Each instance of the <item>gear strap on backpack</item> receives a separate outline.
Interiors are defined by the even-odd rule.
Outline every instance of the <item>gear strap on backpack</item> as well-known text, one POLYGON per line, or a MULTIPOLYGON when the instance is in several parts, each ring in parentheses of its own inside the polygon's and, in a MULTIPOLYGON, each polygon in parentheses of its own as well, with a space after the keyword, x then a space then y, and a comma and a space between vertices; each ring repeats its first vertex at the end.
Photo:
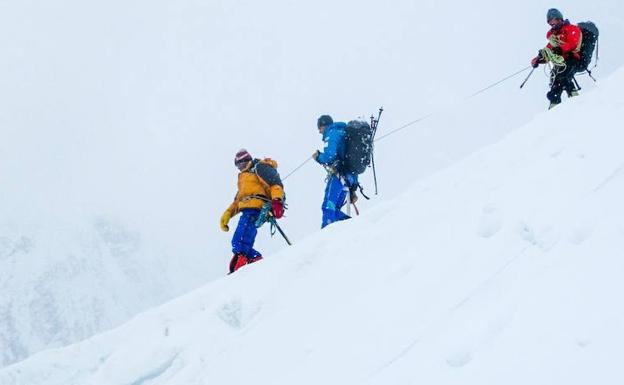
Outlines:
POLYGON ((357 186, 355 186, 359 191, 360 193, 365 199, 370 200, 370 197, 365 194, 364 192, 364 188, 358 182, 357 186))

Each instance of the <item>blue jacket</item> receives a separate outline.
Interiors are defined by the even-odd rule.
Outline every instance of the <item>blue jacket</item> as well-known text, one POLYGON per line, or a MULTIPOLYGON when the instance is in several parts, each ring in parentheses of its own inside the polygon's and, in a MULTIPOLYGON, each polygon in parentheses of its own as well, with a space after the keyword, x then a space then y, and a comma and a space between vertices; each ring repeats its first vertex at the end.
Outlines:
POLYGON ((318 162, 324 165, 333 166, 333 165, 337 166, 339 172, 345 179, 348 186, 358 186, 358 180, 357 175, 351 174, 345 174, 341 172, 340 167, 341 166, 339 161, 344 159, 346 150, 346 130, 347 124, 343 122, 336 122, 326 128, 323 135, 323 140, 325 143, 324 151, 320 153, 317 159, 318 162))
POLYGON ((326 128, 323 136, 323 140, 325 143, 325 147, 323 152, 318 155, 318 162, 325 165, 333 165, 336 161, 344 158, 345 152, 346 123, 342 122, 336 122, 326 128))

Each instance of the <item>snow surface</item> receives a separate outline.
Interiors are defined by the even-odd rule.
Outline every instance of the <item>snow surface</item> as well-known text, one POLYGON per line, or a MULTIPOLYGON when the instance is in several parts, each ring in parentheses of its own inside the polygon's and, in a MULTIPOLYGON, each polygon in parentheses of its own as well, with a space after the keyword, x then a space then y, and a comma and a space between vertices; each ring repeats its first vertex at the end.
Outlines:
POLYGON ((531 123, 457 164, 415 184, 398 197, 378 205, 352 221, 337 224, 232 275, 217 280, 174 301, 139 315, 123 326, 70 347, 42 352, 24 361, 0 370, 0 383, 6 385, 131 384, 135 385, 242 384, 454 384, 624 384, 621 361, 624 342, 624 307, 622 301, 624 265, 624 153, 621 148, 624 138, 620 122, 624 109, 624 68, 595 90, 536 117, 531 123))
MULTIPOLYGON (((370 115, 382 104, 386 109, 380 127, 380 135, 432 111, 438 114, 380 142, 376 148, 381 196, 360 204, 362 211, 402 193, 411 183, 461 159, 525 123, 545 108, 546 78, 538 71, 523 91, 518 90, 519 76, 464 103, 464 97, 526 66, 538 47, 544 44, 546 0, 506 3, 484 0, 461 3, 449 0, 425 1, 398 0, 388 6, 369 0, 296 2, 285 0, 258 1, 202 0, 0 1, 0 276, 0 366, 18 361, 42 349, 66 345, 119 325, 138 313, 224 275, 230 255, 230 235, 219 232, 218 218, 234 194, 236 171, 231 163, 234 152, 245 146, 255 155, 275 157, 283 175, 294 168, 322 144, 314 125, 319 114, 328 113, 341 120, 370 115)), ((624 63, 624 4, 619 0, 573 1, 560 5, 572 20, 593 19, 601 29, 601 63, 595 74, 603 78, 624 63)), ((285 183, 290 209, 282 224, 295 243, 318 230, 324 171, 309 163, 285 183)), ((279 238, 271 239, 264 230, 258 238, 258 246, 268 257, 285 246, 279 238)), ((369 193, 373 187, 370 173, 363 178, 369 193)), ((586 77, 579 79, 587 91, 593 86, 586 77)))

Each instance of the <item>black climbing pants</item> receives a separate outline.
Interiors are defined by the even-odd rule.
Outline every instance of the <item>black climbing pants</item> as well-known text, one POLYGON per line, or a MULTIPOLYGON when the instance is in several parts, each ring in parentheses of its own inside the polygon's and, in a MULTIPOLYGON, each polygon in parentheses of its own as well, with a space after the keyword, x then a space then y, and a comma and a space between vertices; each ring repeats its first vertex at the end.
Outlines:
POLYGON ((552 76, 551 90, 547 93, 547 97, 550 102, 554 104, 558 104, 561 103, 561 96, 563 91, 566 91, 569 95, 576 90, 576 86, 574 82, 574 75, 581 70, 579 60, 575 58, 571 58, 565 61, 565 68, 557 66, 553 68, 551 76, 552 76))

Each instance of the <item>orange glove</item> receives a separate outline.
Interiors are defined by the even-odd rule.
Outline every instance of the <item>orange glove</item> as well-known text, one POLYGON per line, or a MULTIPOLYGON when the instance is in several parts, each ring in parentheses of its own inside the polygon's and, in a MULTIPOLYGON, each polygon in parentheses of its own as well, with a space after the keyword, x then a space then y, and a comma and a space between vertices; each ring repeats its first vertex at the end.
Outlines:
POLYGON ((228 225, 229 221, 231 218, 231 214, 229 210, 226 210, 221 217, 220 222, 220 227, 222 231, 227 232, 229 231, 229 227, 228 225))

